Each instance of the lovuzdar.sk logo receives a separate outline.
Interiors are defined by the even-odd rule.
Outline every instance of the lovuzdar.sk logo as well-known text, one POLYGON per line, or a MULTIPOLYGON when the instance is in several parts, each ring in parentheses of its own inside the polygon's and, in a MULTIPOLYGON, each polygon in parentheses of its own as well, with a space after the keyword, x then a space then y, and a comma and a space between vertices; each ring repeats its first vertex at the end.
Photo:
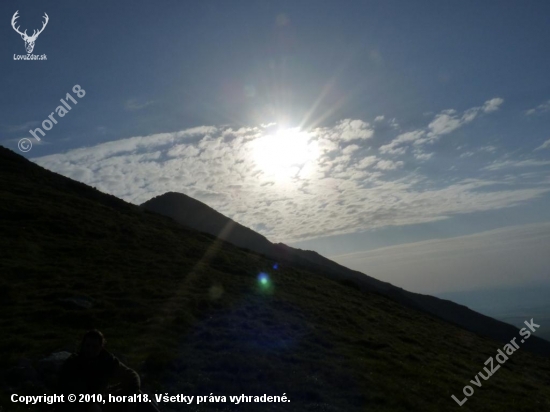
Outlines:
POLYGON ((33 34, 29 36, 26 29, 22 32, 19 30, 20 26, 16 26, 17 22, 15 21, 20 17, 17 10, 12 17, 11 24, 13 28, 21 37, 24 40, 27 53, 27 55, 20 55, 14 54, 14 60, 47 60, 47 56, 45 54, 39 55, 32 54, 34 49, 36 40, 43 31, 48 23, 49 19, 48 15, 45 12, 43 18, 45 19, 43 23, 42 28, 38 30, 33 30, 33 34))

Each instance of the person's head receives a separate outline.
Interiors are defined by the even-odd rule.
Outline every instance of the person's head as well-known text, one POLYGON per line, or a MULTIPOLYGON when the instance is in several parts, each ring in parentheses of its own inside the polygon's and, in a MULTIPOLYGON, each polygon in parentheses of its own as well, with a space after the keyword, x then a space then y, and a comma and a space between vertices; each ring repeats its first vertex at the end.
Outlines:
POLYGON ((98 356, 103 348, 105 344, 105 339, 103 335, 100 331, 94 329, 89 331, 84 335, 81 343, 80 354, 88 358, 94 358, 98 356))

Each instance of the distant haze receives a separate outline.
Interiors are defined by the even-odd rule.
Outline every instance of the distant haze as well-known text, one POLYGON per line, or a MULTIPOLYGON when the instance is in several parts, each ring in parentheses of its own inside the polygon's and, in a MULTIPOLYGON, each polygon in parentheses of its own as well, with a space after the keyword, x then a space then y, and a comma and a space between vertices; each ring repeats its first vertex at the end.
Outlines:
POLYGON ((414 292, 432 294, 455 291, 464 291, 482 288, 522 285, 549 280, 550 256, 550 223, 517 226, 494 230, 472 235, 418 242, 367 251, 328 257, 341 264, 366 273, 376 278, 414 292))

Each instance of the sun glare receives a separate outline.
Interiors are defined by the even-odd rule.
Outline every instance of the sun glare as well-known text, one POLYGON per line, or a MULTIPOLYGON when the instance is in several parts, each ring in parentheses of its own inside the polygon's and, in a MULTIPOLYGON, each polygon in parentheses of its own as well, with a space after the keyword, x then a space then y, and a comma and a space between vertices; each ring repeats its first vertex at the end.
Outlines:
POLYGON ((284 180, 298 175, 303 178, 306 171, 311 171, 311 164, 318 158, 318 150, 316 142, 310 140, 308 134, 297 129, 283 129, 274 134, 264 136, 254 141, 253 152, 254 160, 267 177, 277 180, 284 180))

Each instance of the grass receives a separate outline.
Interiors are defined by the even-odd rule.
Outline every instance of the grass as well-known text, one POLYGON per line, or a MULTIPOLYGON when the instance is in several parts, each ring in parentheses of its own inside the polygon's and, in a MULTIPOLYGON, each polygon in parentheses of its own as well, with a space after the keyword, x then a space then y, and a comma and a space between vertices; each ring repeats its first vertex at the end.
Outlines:
MULTIPOLYGON (((203 404, 199 405, 167 404, 162 410, 382 411, 550 411, 550 360, 518 350, 460 409, 451 398, 452 393, 462 400, 462 390, 502 344, 487 340, 427 315, 406 308, 381 295, 359 292, 351 283, 331 281, 322 274, 289 267, 282 262, 275 271, 273 261, 180 226, 168 219, 147 212, 0 151, 0 247, 2 251, 0 289, 0 370, 8 371, 23 357, 35 362, 55 351, 75 349, 83 332, 92 327, 102 330, 108 339, 107 347, 140 373, 144 388, 151 393, 195 395, 288 395, 290 404, 203 404), (77 295, 93 303, 92 309, 73 309, 62 301, 77 295), (268 286, 257 280, 261 271, 269 275, 268 286)), ((0 401, 4 411, 24 410, 9 401, 8 383, 3 382, 0 401)), ((44 389, 30 386, 21 394, 44 393, 44 389)))

